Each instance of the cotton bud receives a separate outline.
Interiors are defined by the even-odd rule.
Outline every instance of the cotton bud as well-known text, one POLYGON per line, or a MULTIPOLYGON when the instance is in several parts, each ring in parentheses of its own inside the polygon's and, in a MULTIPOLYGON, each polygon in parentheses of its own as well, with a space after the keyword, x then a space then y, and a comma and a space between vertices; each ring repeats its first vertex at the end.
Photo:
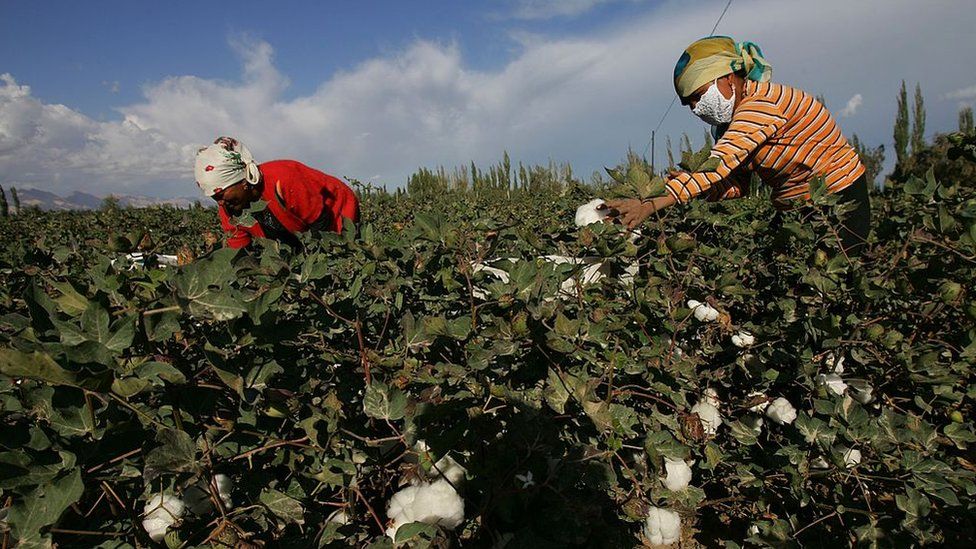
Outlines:
POLYGON ((740 331, 740 332, 732 336, 731 340, 734 345, 738 347, 743 348, 748 347, 753 345, 755 341, 755 337, 748 332, 740 331))
POLYGON ((678 542, 681 536, 681 526, 680 517, 676 512, 666 509, 652 506, 648 514, 644 528, 644 534, 648 541, 653 545, 668 545, 678 542))
POLYGON ((821 374, 817 376, 816 381, 818 386, 824 387, 831 393, 840 397, 847 390, 848 386, 837 373, 832 373, 830 374, 821 374))
POLYGON ((688 308, 692 309, 694 315, 696 319, 702 322, 711 322, 716 320, 719 316, 719 311, 708 305, 695 300, 689 300, 687 303, 688 308))
POLYGON ((702 424, 703 429, 706 435, 714 435, 723 422, 719 411, 716 406, 704 400, 692 406, 691 413, 697 414, 702 424))
POLYGON ((577 227, 582 227, 590 224, 604 221, 609 216, 609 210, 606 206, 604 200, 598 198, 579 206, 575 215, 575 223, 577 227))
POLYGON ((680 491, 687 488, 692 478, 692 471, 688 464, 682 460, 674 460, 669 458, 665 458, 665 466, 666 476, 663 480, 665 487, 672 491, 680 491))
POLYGON ((160 542, 164 539, 167 530, 181 518, 185 510, 184 502, 176 496, 165 494, 156 494, 149 499, 144 508, 142 525, 153 541, 160 542))
POLYGON ((790 424, 796 419, 797 414, 795 409, 787 399, 780 397, 773 401, 766 410, 766 416, 775 422, 781 425, 790 424))
POLYGON ((418 485, 408 486, 395 493, 388 502, 387 516, 393 522, 386 532, 389 537, 395 540, 397 531, 401 526, 414 522, 438 525, 450 530, 454 529, 464 521, 464 502, 452 485, 442 479, 431 483, 423 482, 418 485))
POLYGON ((849 469, 859 465, 862 459, 862 455, 860 451, 856 449, 852 449, 842 446, 837 449, 838 453, 842 453, 845 467, 849 469))

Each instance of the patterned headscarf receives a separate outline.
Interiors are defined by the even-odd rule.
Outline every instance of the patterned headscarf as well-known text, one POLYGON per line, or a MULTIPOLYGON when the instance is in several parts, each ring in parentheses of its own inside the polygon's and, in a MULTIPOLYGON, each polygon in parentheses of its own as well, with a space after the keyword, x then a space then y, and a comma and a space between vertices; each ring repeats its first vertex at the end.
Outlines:
POLYGON ((683 52, 674 69, 674 83, 677 94, 682 98, 686 98, 699 88, 719 78, 738 71, 745 71, 747 79, 760 82, 768 81, 771 77, 772 67, 766 61, 759 46, 751 42, 735 42, 732 38, 724 36, 709 36, 693 43, 683 52))
POLYGON ((260 173, 258 166, 250 152, 244 145, 234 138, 226 137, 220 137, 213 144, 198 151, 195 164, 195 176, 197 184, 207 196, 213 196, 228 187, 242 181, 255 185, 260 181, 260 173))

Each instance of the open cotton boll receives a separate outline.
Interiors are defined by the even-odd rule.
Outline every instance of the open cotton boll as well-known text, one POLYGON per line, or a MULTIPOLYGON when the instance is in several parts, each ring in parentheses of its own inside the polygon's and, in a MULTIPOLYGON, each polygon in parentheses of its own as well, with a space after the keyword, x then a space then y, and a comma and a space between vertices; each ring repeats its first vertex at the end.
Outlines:
POLYGON ((721 403, 716 390, 712 388, 706 388, 703 392, 703 401, 707 402, 713 406, 718 407, 721 403))
POLYGON ((666 509, 652 506, 649 511, 644 528, 644 535, 651 544, 656 545, 669 545, 675 543, 680 540, 681 534, 681 524, 680 517, 676 512, 666 509))
POLYGON ((680 491, 687 488, 692 478, 692 471, 689 465, 683 460, 674 460, 670 458, 665 458, 665 466, 666 476, 662 481, 667 488, 672 491, 680 491))
POLYGON ((769 407, 770 401, 763 392, 759 391, 749 393, 748 398, 751 403, 755 397, 763 397, 763 400, 754 405, 749 408, 750 411, 756 413, 762 413, 769 407))
POLYGON ((733 335, 731 339, 734 345, 741 348, 752 346, 754 344, 755 340, 754 336, 748 332, 741 331, 734 335, 733 335))
POLYGON ((578 207, 575 216, 575 226, 582 227, 590 224, 604 221, 609 215, 608 209, 599 207, 605 206, 605 200, 597 198, 590 201, 578 207))
POLYGON ((438 525, 450 530, 454 529, 464 521, 464 501, 447 481, 442 479, 431 483, 426 482, 404 488, 394 494, 388 503, 387 515, 393 524, 385 531, 389 537, 395 540, 397 531, 401 526, 414 522, 438 525))
POLYGON ((714 435, 723 422, 721 416, 717 407, 703 400, 692 407, 691 412, 697 414, 702 424, 705 434, 710 435, 714 435))
POLYGON ((840 396, 844 394, 848 387, 847 385, 838 374, 833 373, 829 374, 819 374, 816 379, 818 385, 826 388, 831 393, 835 395, 840 396))
POLYGON ((719 311, 708 305, 695 300, 688 300, 687 305, 693 312, 696 319, 702 322, 711 322, 717 319, 719 315, 719 311))
POLYGON ((332 523, 340 525, 340 526, 349 524, 350 520, 347 514, 344 509, 339 509, 331 514, 326 520, 326 523, 332 523))
POLYGON ((775 422, 781 425, 790 424, 796 419, 797 414, 795 409, 787 399, 780 397, 773 401, 766 410, 766 416, 775 422))
POLYGON ((144 507, 142 524, 152 540, 158 542, 162 541, 165 536, 167 530, 181 518, 185 510, 185 506, 182 500, 175 496, 167 494, 156 494, 149 499, 144 507))

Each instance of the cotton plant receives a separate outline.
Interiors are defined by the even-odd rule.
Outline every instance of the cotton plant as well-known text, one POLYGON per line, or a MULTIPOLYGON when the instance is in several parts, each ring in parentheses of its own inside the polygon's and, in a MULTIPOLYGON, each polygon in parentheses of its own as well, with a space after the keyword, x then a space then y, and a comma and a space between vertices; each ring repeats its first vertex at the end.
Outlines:
POLYGON ((643 530, 644 535, 649 543, 656 545, 668 545, 673 544, 679 541, 681 537, 681 520, 679 514, 669 509, 651 506, 647 516, 643 530))
POLYGON ((161 542, 169 529, 179 522, 185 511, 186 507, 182 499, 172 494, 154 494, 144 505, 142 525, 151 539, 156 542, 161 542))
POLYGON ((419 482, 401 489, 392 496, 387 505, 387 516, 391 521, 386 533, 391 539, 395 540, 397 531, 404 525, 416 522, 437 525, 449 530, 457 528, 464 520, 464 501, 452 485, 444 478, 431 482, 419 482))
POLYGON ((797 416, 796 410, 786 398, 780 397, 770 403, 766 410, 766 416, 776 423, 782 425, 792 424, 797 416))

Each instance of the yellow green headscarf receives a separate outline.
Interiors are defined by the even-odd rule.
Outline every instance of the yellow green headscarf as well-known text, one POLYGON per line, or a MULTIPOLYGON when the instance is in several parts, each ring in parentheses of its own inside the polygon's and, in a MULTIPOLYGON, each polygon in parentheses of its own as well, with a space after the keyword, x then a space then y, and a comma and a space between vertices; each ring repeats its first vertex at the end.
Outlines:
POLYGON ((771 76, 772 67, 766 61, 759 46, 751 42, 735 42, 732 38, 725 36, 710 36, 692 43, 683 53, 675 66, 674 75, 675 90, 681 98, 687 97, 700 87, 716 79, 738 71, 745 71, 747 79, 762 82, 768 81, 771 76))

